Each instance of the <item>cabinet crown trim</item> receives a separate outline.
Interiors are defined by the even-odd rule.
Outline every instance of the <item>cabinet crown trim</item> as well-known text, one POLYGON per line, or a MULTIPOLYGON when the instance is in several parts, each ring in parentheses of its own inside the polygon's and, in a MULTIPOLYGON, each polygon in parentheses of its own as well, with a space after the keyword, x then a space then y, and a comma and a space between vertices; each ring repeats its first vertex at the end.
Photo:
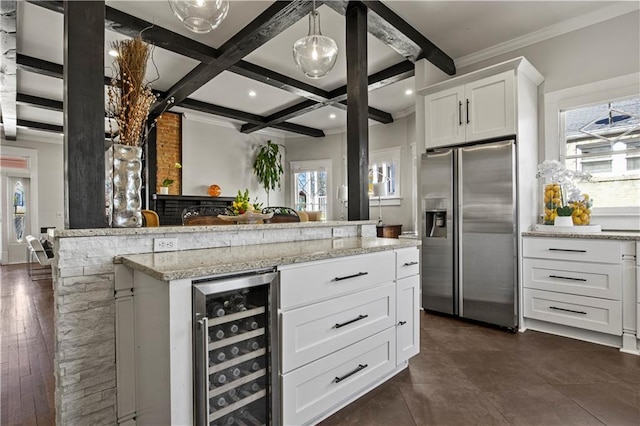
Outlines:
POLYGON ((519 57, 479 70, 457 76, 435 84, 426 86, 417 90, 417 94, 424 96, 429 94, 438 92, 475 81, 479 79, 487 77, 511 70, 516 71, 516 75, 521 74, 526 76, 538 86, 545 80, 542 74, 524 57, 519 57))

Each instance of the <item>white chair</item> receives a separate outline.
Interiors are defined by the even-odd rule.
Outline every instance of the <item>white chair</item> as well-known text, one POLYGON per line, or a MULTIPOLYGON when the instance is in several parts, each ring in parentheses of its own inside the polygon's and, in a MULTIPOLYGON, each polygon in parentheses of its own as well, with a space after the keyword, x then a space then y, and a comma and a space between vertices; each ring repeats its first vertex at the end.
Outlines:
POLYGON ((41 242, 35 237, 30 235, 26 236, 27 244, 27 249, 28 273, 32 280, 51 279, 51 264, 54 258, 49 258, 41 242), (34 255, 41 267, 39 268, 34 268, 33 265, 34 264, 33 259, 34 255))

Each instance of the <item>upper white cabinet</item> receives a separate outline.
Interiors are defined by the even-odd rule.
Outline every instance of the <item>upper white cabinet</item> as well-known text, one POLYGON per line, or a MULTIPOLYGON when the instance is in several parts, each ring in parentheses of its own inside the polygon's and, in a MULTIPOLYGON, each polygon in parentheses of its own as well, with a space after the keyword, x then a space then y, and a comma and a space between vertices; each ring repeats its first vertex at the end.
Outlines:
POLYGON ((424 97, 424 141, 426 149, 447 146, 517 134, 523 130, 519 120, 525 121, 537 118, 535 109, 530 116, 526 117, 530 112, 528 107, 519 107, 536 103, 537 91, 529 89, 517 91, 518 84, 535 88, 543 81, 542 77, 525 58, 518 58, 511 61, 457 77, 421 89, 417 92, 424 97), (530 97, 523 102, 518 97, 530 97))
POLYGON ((432 147, 450 145, 471 141, 486 139, 515 133, 515 114, 514 71, 509 71, 425 96, 426 126, 425 130, 427 148, 432 147))

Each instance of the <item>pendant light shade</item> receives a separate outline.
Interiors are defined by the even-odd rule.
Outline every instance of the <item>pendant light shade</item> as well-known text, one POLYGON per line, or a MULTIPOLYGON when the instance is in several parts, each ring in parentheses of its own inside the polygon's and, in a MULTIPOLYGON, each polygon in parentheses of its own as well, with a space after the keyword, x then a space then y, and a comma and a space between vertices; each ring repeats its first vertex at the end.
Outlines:
POLYGON ((202 34, 207 33, 216 28, 226 18, 229 8, 229 0, 168 0, 171 8, 173 12, 191 32, 202 34))
POLYGON ((333 69, 337 58, 338 50, 336 42, 332 39, 321 34, 319 13, 315 9, 315 1, 312 13, 309 16, 309 35, 300 39, 293 45, 293 54, 295 63, 308 78, 317 79, 324 77, 327 73, 333 69))

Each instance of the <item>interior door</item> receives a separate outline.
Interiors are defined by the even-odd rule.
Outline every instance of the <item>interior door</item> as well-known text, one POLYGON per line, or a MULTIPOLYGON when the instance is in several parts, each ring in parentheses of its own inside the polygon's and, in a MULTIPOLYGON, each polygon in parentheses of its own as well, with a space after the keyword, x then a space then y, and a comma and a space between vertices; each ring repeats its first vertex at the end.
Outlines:
POLYGON ((26 250, 26 235, 32 234, 31 227, 30 183, 30 178, 22 177, 9 176, 7 181, 8 183, 8 191, 6 191, 7 219, 6 223, 8 260, 8 264, 17 263, 23 263, 27 261, 26 250))

